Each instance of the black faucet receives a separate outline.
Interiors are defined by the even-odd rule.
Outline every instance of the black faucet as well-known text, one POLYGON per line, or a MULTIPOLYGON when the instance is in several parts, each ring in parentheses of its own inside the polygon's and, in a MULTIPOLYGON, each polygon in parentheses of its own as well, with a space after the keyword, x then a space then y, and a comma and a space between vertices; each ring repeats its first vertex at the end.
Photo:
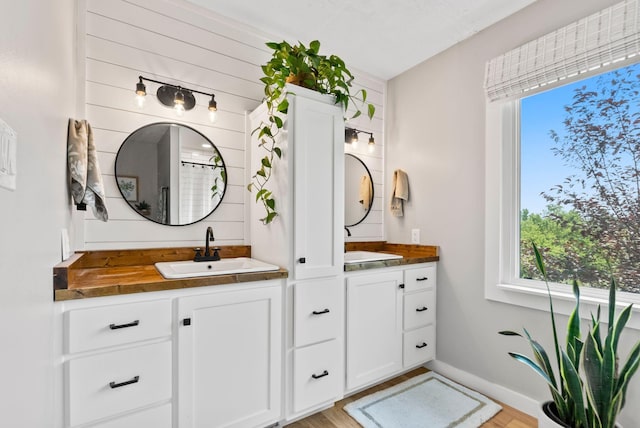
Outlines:
POLYGON ((205 242, 205 251, 203 256, 201 253, 201 249, 199 248, 194 249, 196 252, 194 259, 194 261, 198 262, 205 261, 216 261, 220 260, 219 252, 220 248, 217 247, 213 248, 213 254, 211 254, 210 247, 209 243, 215 241, 212 227, 208 227, 206 231, 205 242))
POLYGON ((346 230, 348 238, 349 237, 351 237, 352 236, 350 231, 347 227, 346 225, 344 228, 346 230))

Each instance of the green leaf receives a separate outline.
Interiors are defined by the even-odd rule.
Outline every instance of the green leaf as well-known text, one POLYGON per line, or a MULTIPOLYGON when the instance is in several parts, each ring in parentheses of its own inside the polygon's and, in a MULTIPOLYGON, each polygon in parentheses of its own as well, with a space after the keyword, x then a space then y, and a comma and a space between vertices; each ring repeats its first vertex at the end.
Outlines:
POLYGON ((282 150, 278 147, 274 147, 273 150, 278 157, 279 158, 283 157, 282 156, 282 150))
POLYGON ((289 104, 288 100, 285 97, 278 105, 277 110, 282 113, 287 113, 289 105, 289 104))
POLYGON ((269 213, 268 213, 264 220, 264 223, 267 224, 271 223, 277 215, 277 213, 275 212, 271 212, 269 213))
POLYGON ((567 355, 563 350, 562 355, 562 377, 565 381, 567 392, 575 404, 575 415, 581 426, 588 427, 583 396, 582 385, 577 369, 567 355))
POLYGON ((250 192, 252 191, 253 183, 249 183, 247 186, 247 190, 250 192))
POLYGON ((275 123, 278 128, 282 128, 283 127, 283 123, 282 119, 278 116, 273 116, 274 118, 275 123))
POLYGON ((269 168, 271 168, 271 164, 269 158, 265 156, 266 157, 262 158, 261 163, 264 167, 269 168))
POLYGON ((320 47, 320 42, 317 40, 313 40, 315 41, 310 42, 310 48, 316 55, 319 51, 320 47))
POLYGON ((266 174, 264 170, 265 169, 261 169, 256 172, 257 175, 264 177, 266 177, 266 174))
POLYGON ((376 110, 374 105, 372 104, 368 104, 368 115, 369 119, 371 119, 373 118, 375 114, 375 110, 376 110))
POLYGON ((270 209, 274 210, 275 208, 275 200, 273 199, 266 199, 265 202, 270 209))
POLYGON ((523 336, 519 333, 512 331, 499 331, 498 333, 502 335, 509 336, 517 336, 521 337, 523 336))
POLYGON ((256 202, 267 192, 267 190, 263 188, 264 189, 259 190, 257 193, 255 198, 256 202))

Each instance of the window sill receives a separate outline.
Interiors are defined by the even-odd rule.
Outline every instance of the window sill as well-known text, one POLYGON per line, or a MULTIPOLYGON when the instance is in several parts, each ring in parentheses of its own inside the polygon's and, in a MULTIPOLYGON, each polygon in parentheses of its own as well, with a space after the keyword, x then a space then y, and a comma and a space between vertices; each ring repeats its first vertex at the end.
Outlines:
MULTIPOLYGON (((501 283, 493 285, 487 284, 485 288, 485 299, 528 308, 546 312, 550 311, 547 291, 542 282, 540 286, 501 283)), ((580 303, 580 314, 583 321, 590 320, 592 314, 596 314, 598 305, 601 305, 601 321, 607 322, 607 307, 608 299, 594 295, 603 293, 605 290, 586 290, 581 288, 580 303)), ((560 286, 552 285, 551 293, 556 314, 569 316, 575 305, 575 299, 571 291, 560 286)), ((628 293, 618 292, 616 296, 617 313, 632 302, 634 304, 632 314, 625 327, 640 331, 640 306, 637 301, 639 297, 628 293)))

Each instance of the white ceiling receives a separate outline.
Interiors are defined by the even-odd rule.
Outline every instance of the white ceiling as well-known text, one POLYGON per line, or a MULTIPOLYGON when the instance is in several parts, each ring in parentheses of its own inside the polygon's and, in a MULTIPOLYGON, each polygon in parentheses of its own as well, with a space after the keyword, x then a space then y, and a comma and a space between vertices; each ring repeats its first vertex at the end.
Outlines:
POLYGON ((208 8, 219 14, 233 19, 291 43, 300 41, 306 44, 315 39, 321 42, 320 54, 337 54, 345 61, 348 67, 364 71, 373 76, 386 80, 399 74, 534 2, 536 0, 268 0, 187 0, 193 3, 208 8))

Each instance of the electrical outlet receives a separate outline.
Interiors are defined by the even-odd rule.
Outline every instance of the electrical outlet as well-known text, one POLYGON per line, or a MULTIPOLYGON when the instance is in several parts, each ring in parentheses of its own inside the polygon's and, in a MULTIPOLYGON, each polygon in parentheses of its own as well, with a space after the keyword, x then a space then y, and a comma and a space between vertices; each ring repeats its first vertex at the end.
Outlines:
POLYGON ((412 229, 411 232, 411 243, 414 244, 419 244, 420 242, 420 229, 412 229))

